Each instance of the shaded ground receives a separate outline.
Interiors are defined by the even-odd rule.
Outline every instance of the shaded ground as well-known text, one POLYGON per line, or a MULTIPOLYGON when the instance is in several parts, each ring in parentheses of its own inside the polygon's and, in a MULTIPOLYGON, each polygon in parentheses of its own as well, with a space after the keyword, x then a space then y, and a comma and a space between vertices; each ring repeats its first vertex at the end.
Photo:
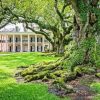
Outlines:
POLYGON ((70 100, 93 100, 93 99, 96 94, 96 92, 91 89, 90 85, 93 83, 99 82, 100 84, 100 79, 96 78, 95 75, 90 75, 92 76, 88 75, 83 75, 85 76, 79 77, 76 79, 65 84, 68 86, 72 87, 74 91, 73 93, 66 94, 66 91, 63 91, 62 89, 62 91, 58 89, 52 88, 49 89, 50 92, 62 97, 64 97, 68 96, 72 99, 70 100))
POLYGON ((73 87, 76 92, 77 93, 74 93, 69 95, 72 99, 73 100, 92 100, 94 95, 95 95, 94 91, 90 88, 90 84, 93 82, 96 82, 98 80, 100 83, 100 80, 98 79, 93 75, 89 76, 91 75, 85 75, 85 76, 77 78, 77 79, 72 81, 68 83, 69 85, 73 86, 73 87))
MULTIPOLYGON (((51 85, 52 81, 53 80, 50 80, 46 82, 40 81, 42 80, 33 81, 30 83, 35 83, 33 82, 38 83, 36 82, 40 83, 42 82, 43 83, 49 84, 48 85, 49 88, 48 89, 49 92, 61 97, 61 98, 64 97, 70 97, 71 99, 72 100, 94 100, 95 95, 96 97, 96 92, 91 88, 91 84, 94 83, 100 83, 100 79, 96 77, 94 76, 96 75, 83 75, 82 77, 78 77, 77 79, 70 81, 67 83, 66 82, 66 86, 68 86, 72 88, 73 88, 74 92, 72 93, 69 92, 68 94, 68 90, 66 93, 66 90, 57 88, 56 87, 51 85)), ((24 79, 23 78, 19 76, 20 77, 16 77, 16 79, 18 83, 23 83, 24 81, 24 79)), ((19 68, 19 70, 23 70, 23 68, 19 68)), ((99 69, 98 72, 100 72, 99 69)))

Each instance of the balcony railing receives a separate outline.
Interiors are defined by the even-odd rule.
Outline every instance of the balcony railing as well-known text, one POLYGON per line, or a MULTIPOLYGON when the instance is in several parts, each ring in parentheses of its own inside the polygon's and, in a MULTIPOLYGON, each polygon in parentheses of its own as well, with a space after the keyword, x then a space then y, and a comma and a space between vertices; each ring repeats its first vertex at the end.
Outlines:
MULTIPOLYGON (((13 40, 9 40, 6 42, 12 43, 13 41, 13 40)), ((20 42, 22 41, 19 40, 15 41, 17 40, 14 41, 15 43, 20 42)))
POLYGON ((22 42, 28 42, 28 40, 22 40, 22 42))
POLYGON ((0 43, 5 43, 7 41, 3 40, 0 40, 0 43))
POLYGON ((35 40, 30 40, 30 42, 35 42, 35 40))
POLYGON ((15 39, 16 44, 17 43, 22 41, 18 40, 16 41, 15 39))
POLYGON ((14 40, 9 40, 6 42, 12 43, 13 41, 14 40))
MULTIPOLYGON (((16 40, 18 41, 14 40, 15 41, 11 40, 6 41, 9 43, 16 42, 14 43, 21 42, 21 40, 16 40)), ((31 40, 28 42, 32 43, 36 42, 34 41, 36 40, 31 40)), ((27 42, 29 41, 27 40, 22 40, 22 42, 27 42)), ((42 43, 43 41, 37 41, 37 43, 42 43)), ((49 41, 45 41, 44 42, 48 42, 49 41)))

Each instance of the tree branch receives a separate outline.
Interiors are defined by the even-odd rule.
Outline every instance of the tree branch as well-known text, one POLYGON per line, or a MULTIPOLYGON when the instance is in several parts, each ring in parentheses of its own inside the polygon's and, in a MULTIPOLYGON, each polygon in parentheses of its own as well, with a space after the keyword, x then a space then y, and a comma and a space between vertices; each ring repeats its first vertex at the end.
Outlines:
POLYGON ((39 30, 41 31, 38 31, 34 29, 31 27, 30 28, 27 22, 25 22, 26 26, 26 28, 31 30, 33 32, 37 34, 41 34, 44 35, 47 40, 52 44, 53 42, 51 38, 49 37, 48 33, 44 31, 41 29, 39 30))
POLYGON ((0 22, 0 30, 1 29, 11 22, 11 19, 15 18, 13 16, 11 17, 2 25, 1 24, 3 22, 0 22))
POLYGON ((69 34, 72 29, 73 29, 73 25, 70 25, 67 30, 65 35, 69 34))
POLYGON ((63 19, 63 17, 61 13, 58 8, 58 0, 55 0, 55 4, 54 5, 56 12, 60 18, 62 21, 63 19))

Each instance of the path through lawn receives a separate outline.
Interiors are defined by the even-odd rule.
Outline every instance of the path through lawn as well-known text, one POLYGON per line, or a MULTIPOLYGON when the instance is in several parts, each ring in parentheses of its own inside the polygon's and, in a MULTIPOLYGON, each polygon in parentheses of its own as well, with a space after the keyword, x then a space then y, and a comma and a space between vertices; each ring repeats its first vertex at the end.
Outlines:
POLYGON ((31 64, 34 64, 38 62, 47 61, 47 62, 49 61, 53 61, 57 59, 57 57, 51 56, 42 56, 42 54, 40 53, 16 53, 8 54, 7 52, 7 55, 1 56, 0 57, 0 100, 69 100, 65 98, 65 99, 58 98, 58 97, 54 95, 49 93, 46 85, 42 84, 23 83, 19 84, 15 82, 17 81, 13 78, 13 76, 15 72, 16 67, 21 66, 27 66, 31 64))

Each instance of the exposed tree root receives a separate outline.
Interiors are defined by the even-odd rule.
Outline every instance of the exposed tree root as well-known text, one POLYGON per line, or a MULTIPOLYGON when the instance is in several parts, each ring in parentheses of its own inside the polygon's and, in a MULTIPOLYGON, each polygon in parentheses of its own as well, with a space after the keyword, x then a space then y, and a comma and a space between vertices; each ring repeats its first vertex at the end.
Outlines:
POLYGON ((59 96, 59 92, 61 92, 60 95, 61 93, 61 97, 63 93, 64 95, 76 92, 73 87, 66 85, 66 83, 70 82, 76 79, 81 76, 84 76, 86 74, 90 75, 95 74, 93 75, 99 78, 100 78, 100 74, 99 76, 100 73, 97 73, 97 71, 95 67, 92 67, 87 64, 88 65, 81 65, 75 66, 73 72, 70 71, 66 68, 65 68, 62 66, 64 61, 66 61, 66 58, 61 58, 63 59, 60 59, 55 62, 48 62, 50 63, 43 62, 35 65, 31 65, 31 66, 20 71, 18 74, 23 77, 23 78, 25 82, 38 81, 38 80, 42 82, 50 82, 52 83, 49 83, 53 85, 50 85, 54 87, 50 89, 51 92, 54 91, 52 92, 56 91, 60 91, 56 93, 58 93, 59 96))
POLYGON ((56 61, 57 62, 52 62, 46 63, 44 62, 39 64, 33 65, 32 65, 28 68, 25 69, 20 72, 20 74, 24 79, 26 82, 34 81, 35 80, 39 80, 41 79, 43 81, 49 81, 47 80, 52 79, 53 81, 53 83, 64 83, 68 81, 74 80, 75 79, 79 76, 82 76, 84 74, 91 74, 96 73, 96 71, 95 67, 90 67, 87 65, 83 65, 77 66, 75 67, 73 72, 67 70, 67 68, 64 68, 61 66, 65 59, 66 61, 66 58, 65 58, 63 58, 56 61))

